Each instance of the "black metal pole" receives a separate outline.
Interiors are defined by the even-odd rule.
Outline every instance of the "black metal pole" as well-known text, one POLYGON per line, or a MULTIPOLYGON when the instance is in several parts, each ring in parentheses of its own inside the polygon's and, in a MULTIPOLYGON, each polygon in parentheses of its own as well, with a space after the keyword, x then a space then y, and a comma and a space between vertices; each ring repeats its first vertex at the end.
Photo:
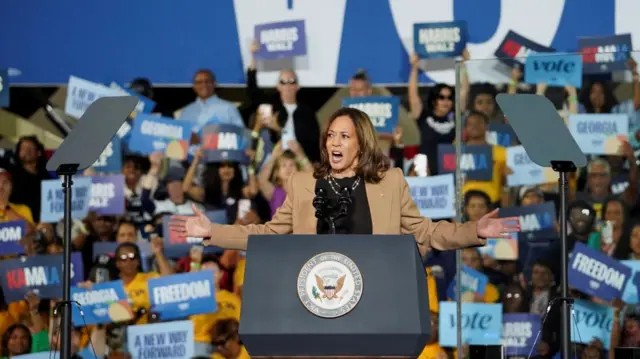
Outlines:
POLYGON ((561 295, 563 299, 560 304, 561 306, 561 348, 562 358, 567 359, 571 358, 570 353, 571 328, 570 321, 570 304, 567 298, 569 298, 568 281, 568 257, 567 234, 567 207, 568 185, 568 177, 566 172, 561 171, 559 174, 560 198, 560 227, 561 253, 562 257, 561 264, 561 276, 562 280, 561 295))
POLYGON ((61 330, 61 358, 71 358, 71 337, 72 325, 70 296, 71 258, 71 228, 72 222, 71 218, 72 188, 72 174, 66 173, 63 176, 63 191, 65 196, 64 201, 64 247, 62 275, 63 285, 61 309, 61 322, 60 326, 61 330))

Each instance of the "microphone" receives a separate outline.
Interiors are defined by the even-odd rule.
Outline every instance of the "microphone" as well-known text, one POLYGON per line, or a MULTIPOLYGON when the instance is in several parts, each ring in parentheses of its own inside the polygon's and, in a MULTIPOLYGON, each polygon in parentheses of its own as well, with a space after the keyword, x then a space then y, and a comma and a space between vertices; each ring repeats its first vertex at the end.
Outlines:
POLYGON ((351 190, 349 187, 345 186, 340 191, 338 202, 339 207, 341 216, 346 216, 348 211, 348 207, 352 202, 351 194, 351 190))
POLYGON ((316 210, 315 214, 316 218, 320 219, 324 219, 325 216, 324 213, 327 203, 326 197, 324 189, 320 188, 316 188, 315 191, 315 195, 316 195, 313 200, 313 206, 316 210))

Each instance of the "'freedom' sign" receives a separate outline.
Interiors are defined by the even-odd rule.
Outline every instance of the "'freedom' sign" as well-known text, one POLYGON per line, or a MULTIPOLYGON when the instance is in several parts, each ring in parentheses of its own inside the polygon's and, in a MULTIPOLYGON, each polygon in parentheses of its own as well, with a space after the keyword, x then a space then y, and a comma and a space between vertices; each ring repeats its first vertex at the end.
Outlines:
POLYGON ((392 96, 369 96, 363 97, 347 98, 343 99, 343 107, 355 108, 364 112, 367 114, 378 133, 391 134, 393 133, 397 125, 399 117, 399 98, 392 96))
MULTIPOLYGON (((462 303, 462 314, 461 318, 462 334, 462 339, 463 343, 471 345, 497 345, 501 344, 502 319, 502 304, 462 303)), ((456 302, 440 302, 439 307, 439 342, 441 346, 448 347, 454 347, 457 345, 456 338, 457 323, 456 306, 456 302)))
MULTIPOLYGON (((502 343, 505 349, 505 357, 516 356, 528 356, 532 348, 535 347, 535 338, 540 329, 541 323, 541 315, 523 313, 516 313, 512 314, 503 314, 502 343)), ((532 353, 535 356, 536 350, 534 349, 532 353)))
POLYGON ((581 88, 582 84, 582 59, 580 55, 537 54, 526 57, 525 66, 525 82, 534 85, 541 83, 545 83, 551 86, 563 86, 570 85, 577 88, 581 88))
POLYGON ((170 118, 160 117, 148 114, 138 114, 134 122, 134 126, 131 130, 131 136, 129 140, 129 150, 143 154, 151 154, 155 152, 165 152, 170 143, 190 140, 192 126, 190 122, 186 121, 178 121, 170 118))
POLYGON ((20 240, 26 233, 26 220, 17 220, 19 221, 0 222, 0 255, 10 255, 24 253, 25 251, 24 247, 20 244, 20 240))
MULTIPOLYGON (((62 181, 58 179, 41 180, 41 213, 40 220, 44 223, 55 223, 63 219, 64 215, 64 194, 62 186, 62 181)), ((84 219, 87 215, 89 211, 89 204, 91 196, 91 188, 92 182, 91 177, 73 177, 71 213, 73 219, 84 219)))
POLYGON ((578 40, 578 46, 582 54, 584 73, 588 74, 603 73, 608 73, 614 71, 623 71, 627 69, 627 61, 629 57, 629 52, 632 51, 632 42, 630 34, 624 34, 611 36, 580 38, 578 40))
MULTIPOLYGON (((491 181, 493 176, 493 148, 489 145, 475 145, 471 146, 463 146, 460 162, 460 168, 464 175, 466 180, 491 181)), ((438 144, 438 160, 439 173, 452 173, 456 171, 456 158, 455 147, 450 144, 438 144)))
POLYGON ((148 282, 151 311, 159 314, 162 320, 168 320, 181 318, 185 318, 191 315, 210 313, 216 312, 217 308, 215 297, 214 272, 210 270, 202 270, 202 271, 183 274, 179 274, 151 279, 148 282))
POLYGON ((263 24, 255 26, 255 38, 259 43, 260 47, 259 51, 255 54, 258 59, 272 60, 306 55, 307 51, 304 19, 296 21, 292 21, 263 24))
POLYGON ((513 67, 517 64, 523 65, 525 61, 525 58, 532 54, 554 52, 556 51, 552 48, 544 46, 522 36, 510 30, 507 34, 504 39, 495 52, 495 56, 509 67, 513 67))
POLYGON ((586 154, 595 154, 600 155, 604 154, 613 155, 618 155, 623 141, 627 139, 629 128, 629 117, 625 114, 574 114, 569 116, 568 128, 582 151, 586 154))
POLYGON ((123 213, 125 209, 124 194, 124 176, 120 174, 119 175, 97 176, 90 177, 92 180, 90 206, 90 210, 95 212, 100 215, 119 215, 123 213))
POLYGON ((116 281, 94 284, 90 290, 77 287, 71 287, 71 300, 79 303, 82 307, 82 315, 78 306, 72 306, 72 318, 74 325, 80 326, 109 323, 114 323, 131 320, 134 316, 121 280, 116 281))
POLYGON ((628 267, 621 263, 600 252, 590 248, 577 241, 571 255, 569 263, 568 276, 569 284, 585 294, 597 297, 606 301, 610 301, 616 298, 621 298, 626 285, 631 276, 632 270, 628 267))
POLYGON ((414 24, 414 49, 417 55, 421 58, 435 59, 438 58, 451 58, 461 55, 467 43, 467 26, 466 21, 451 21, 453 22, 425 23, 414 24))
POLYGON ((246 153, 246 151, 251 142, 251 137, 249 132, 244 128, 232 125, 211 122, 204 125, 202 132, 202 143, 201 147, 204 151, 206 159, 208 163, 230 161, 244 163, 248 163, 250 160, 246 153))
POLYGON ((407 177, 406 179, 409 185, 409 189, 411 196, 419 209, 422 216, 435 219, 446 218, 454 218, 456 214, 454 203, 455 193, 453 173, 435 176, 427 177, 407 177))

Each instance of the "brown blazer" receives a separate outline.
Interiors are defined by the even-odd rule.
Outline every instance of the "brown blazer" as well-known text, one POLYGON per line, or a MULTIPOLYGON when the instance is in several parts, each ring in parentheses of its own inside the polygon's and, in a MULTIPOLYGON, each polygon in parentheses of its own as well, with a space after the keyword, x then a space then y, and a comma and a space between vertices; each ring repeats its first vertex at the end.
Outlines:
MULTIPOLYGON (((378 184, 366 183, 366 191, 372 218, 373 234, 413 234, 423 256, 431 247, 441 250, 447 250, 485 244, 485 240, 477 237, 475 222, 456 224, 444 221, 434 222, 427 218, 421 216, 418 209, 410 195, 408 184, 399 168, 389 170, 378 184)), ((311 173, 300 172, 291 176, 287 184, 285 201, 270 221, 262 225, 227 225, 213 224, 211 234, 211 244, 225 248, 238 249, 246 249, 248 235, 285 234, 316 234, 316 224, 315 209, 312 204, 315 194, 316 180, 311 173)))

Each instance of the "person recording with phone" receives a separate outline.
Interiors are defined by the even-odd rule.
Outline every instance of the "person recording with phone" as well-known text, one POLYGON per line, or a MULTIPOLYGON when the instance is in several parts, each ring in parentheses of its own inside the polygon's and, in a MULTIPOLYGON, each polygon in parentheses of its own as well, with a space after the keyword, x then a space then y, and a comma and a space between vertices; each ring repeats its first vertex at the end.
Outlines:
POLYGON ((511 234, 520 230, 518 217, 497 218, 498 210, 492 211, 479 220, 465 223, 433 222, 421 215, 409 192, 409 187, 400 169, 390 169, 390 163, 378 144, 378 137, 369 118, 364 112, 350 108, 341 108, 328 119, 321 141, 321 162, 317 165, 313 174, 300 172, 290 177, 287 186, 287 197, 271 221, 263 225, 221 225, 211 223, 203 213, 196 210, 196 217, 174 216, 170 225, 179 235, 210 238, 204 244, 234 249, 246 249, 249 234, 323 234, 327 228, 321 223, 332 216, 344 217, 336 225, 336 233, 361 234, 413 234, 423 255, 431 248, 444 250, 484 245, 487 238, 509 238, 511 234))

